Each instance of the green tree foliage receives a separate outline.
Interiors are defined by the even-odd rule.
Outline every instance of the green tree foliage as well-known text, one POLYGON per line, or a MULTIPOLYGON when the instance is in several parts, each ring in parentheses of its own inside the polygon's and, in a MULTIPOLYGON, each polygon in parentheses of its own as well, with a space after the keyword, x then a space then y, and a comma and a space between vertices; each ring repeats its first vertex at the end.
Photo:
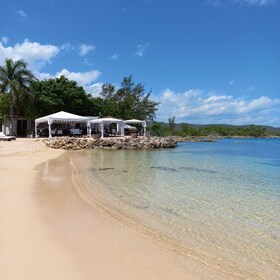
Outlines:
POLYGON ((201 130, 196 128, 191 127, 188 125, 184 123, 182 124, 181 124, 180 128, 176 131, 176 135, 181 136, 201 136, 203 135, 201 130))
POLYGON ((262 126, 256 126, 256 125, 237 127, 233 126, 217 125, 195 126, 188 125, 184 123, 179 125, 176 125, 174 117, 168 119, 168 124, 154 122, 149 124, 148 129, 151 135, 160 136, 191 136, 202 137, 209 136, 220 137, 218 136, 227 137, 235 136, 256 137, 262 137, 267 135, 267 129, 262 126))
POLYGON ((32 114, 34 118, 54 113, 60 111, 65 111, 80 115, 98 115, 98 100, 94 100, 91 96, 84 91, 83 87, 77 85, 75 81, 68 80, 66 77, 62 76, 60 78, 52 79, 41 81, 35 82, 32 87, 34 94, 34 104, 32 114))
POLYGON ((166 136, 168 135, 168 131, 164 125, 158 122, 154 122, 150 124, 149 124, 147 128, 148 132, 153 136, 157 136, 161 137, 166 136))
POLYGON ((168 119, 169 128, 172 133, 175 133, 176 125, 175 120, 175 116, 173 116, 173 117, 168 119))
POLYGON ((27 114, 28 110, 31 105, 32 101, 32 97, 30 87, 36 79, 30 70, 27 69, 27 63, 22 60, 13 61, 12 59, 6 59, 4 65, 0 67, 0 91, 3 95, 0 97, 1 103, 0 107, 1 115, 10 115, 23 116, 27 114), (3 97, 4 94, 8 95, 8 97, 3 97), (9 103, 9 106, 6 104, 9 103))
POLYGON ((0 92, 0 122, 1 120, 1 119, 6 120, 9 114, 10 106, 11 102, 11 98, 10 95, 0 92))
POLYGON ((160 104, 149 99, 151 92, 146 93, 144 87, 141 83, 139 84, 135 84, 132 79, 132 75, 128 77, 124 77, 120 88, 116 90, 112 84, 104 84, 102 87, 102 91, 100 95, 102 99, 101 110, 102 116, 113 116, 118 118, 127 119, 135 118, 143 120, 151 120, 154 118, 157 107, 160 104))
POLYGON ((258 126, 252 125, 249 127, 243 127, 236 129, 236 135, 240 135, 256 137, 260 137, 266 135, 266 128, 261 126, 258 126))

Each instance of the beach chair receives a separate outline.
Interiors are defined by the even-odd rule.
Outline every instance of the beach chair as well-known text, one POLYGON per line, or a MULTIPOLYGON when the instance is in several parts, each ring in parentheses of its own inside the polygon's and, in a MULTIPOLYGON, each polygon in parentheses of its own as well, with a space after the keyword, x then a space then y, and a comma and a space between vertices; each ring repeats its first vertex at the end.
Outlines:
POLYGON ((7 141, 16 140, 16 137, 14 136, 7 136, 2 132, 0 132, 0 141, 7 141))

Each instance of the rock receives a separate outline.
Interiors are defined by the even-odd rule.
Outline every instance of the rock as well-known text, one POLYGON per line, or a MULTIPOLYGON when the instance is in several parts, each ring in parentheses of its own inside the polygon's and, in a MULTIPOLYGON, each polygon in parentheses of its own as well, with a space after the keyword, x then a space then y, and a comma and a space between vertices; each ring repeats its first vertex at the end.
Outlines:
POLYGON ((166 138, 152 137, 148 139, 143 137, 133 138, 129 137, 107 138, 100 139, 88 138, 63 137, 55 137, 53 138, 44 139, 43 142, 49 147, 55 149, 77 150, 86 149, 150 149, 169 148, 173 148, 177 147, 177 143, 174 139, 166 138))

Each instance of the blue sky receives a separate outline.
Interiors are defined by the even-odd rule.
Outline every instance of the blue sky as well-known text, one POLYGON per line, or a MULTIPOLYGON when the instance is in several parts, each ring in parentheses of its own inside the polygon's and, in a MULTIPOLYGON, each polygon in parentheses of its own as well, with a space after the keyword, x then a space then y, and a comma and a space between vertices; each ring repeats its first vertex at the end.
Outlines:
POLYGON ((169 117, 176 116, 176 122, 201 123, 258 124, 280 126, 280 0, 99 0, 1 0, 0 19, 0 65, 8 57, 27 60, 30 69, 41 79, 65 76, 76 81, 96 97, 102 84, 108 82, 118 86, 124 76, 132 75, 136 83, 143 83, 147 91, 151 90, 153 99, 160 102, 159 110, 156 114, 156 121, 167 121, 169 117))

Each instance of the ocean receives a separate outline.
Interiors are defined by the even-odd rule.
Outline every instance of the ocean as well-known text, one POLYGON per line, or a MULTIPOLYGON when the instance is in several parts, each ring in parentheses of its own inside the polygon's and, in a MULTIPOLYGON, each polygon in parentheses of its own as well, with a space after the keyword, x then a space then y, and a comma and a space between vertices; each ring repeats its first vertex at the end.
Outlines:
POLYGON ((216 142, 204 143, 180 143, 177 149, 147 150, 89 150, 70 153, 73 166, 75 179, 80 181, 79 194, 90 203, 97 205, 118 220, 156 242, 208 266, 213 267, 239 279, 280 279, 280 139, 221 139, 216 142))

